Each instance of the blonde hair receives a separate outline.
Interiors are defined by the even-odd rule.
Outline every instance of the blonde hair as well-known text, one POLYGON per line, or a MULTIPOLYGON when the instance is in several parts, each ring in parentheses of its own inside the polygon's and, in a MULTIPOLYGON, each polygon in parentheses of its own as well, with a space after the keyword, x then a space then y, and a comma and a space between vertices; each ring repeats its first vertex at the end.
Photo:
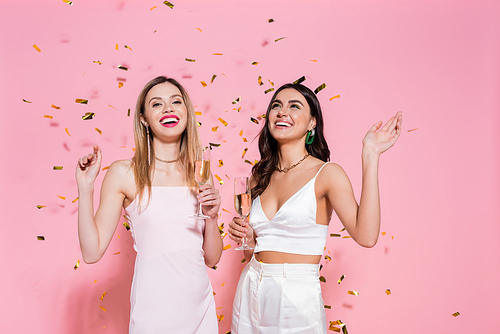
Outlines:
POLYGON ((179 159, 180 168, 185 172, 184 177, 186 184, 191 187, 195 187, 196 183, 194 179, 194 163, 196 147, 200 144, 194 108, 187 92, 182 85, 174 79, 163 76, 159 76, 148 82, 143 88, 137 100, 134 118, 134 124, 135 154, 132 160, 132 166, 134 174, 139 204, 139 209, 144 193, 144 189, 148 187, 148 204, 151 197, 152 180, 155 166, 155 155, 153 143, 153 134, 150 130, 150 136, 147 138, 146 126, 142 123, 142 118, 144 114, 146 96, 153 87, 159 84, 167 82, 177 87, 181 93, 185 105, 187 109, 187 124, 186 128, 181 135, 181 139, 179 159), (150 148, 150 155, 148 158, 148 140, 150 148), (150 165, 147 160, 150 160, 150 165))

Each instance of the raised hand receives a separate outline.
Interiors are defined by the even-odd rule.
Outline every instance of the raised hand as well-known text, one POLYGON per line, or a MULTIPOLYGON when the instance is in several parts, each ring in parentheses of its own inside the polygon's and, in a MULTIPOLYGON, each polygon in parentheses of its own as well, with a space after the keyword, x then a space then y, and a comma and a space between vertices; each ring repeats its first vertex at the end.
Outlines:
POLYGON ((102 156, 101 150, 99 149, 97 145, 94 145, 93 152, 79 159, 77 165, 75 174, 78 185, 88 185, 93 184, 96 178, 100 171, 102 156))
POLYGON ((395 144, 399 137, 401 132, 402 118, 402 112, 399 111, 398 113, 387 121, 385 125, 380 121, 371 127, 365 136, 363 140, 363 149, 371 150, 375 153, 380 154, 386 151, 395 144))
POLYGON ((202 207, 203 214, 215 219, 219 210, 221 202, 221 197, 218 190, 214 188, 211 184, 206 183, 199 188, 198 199, 202 207))

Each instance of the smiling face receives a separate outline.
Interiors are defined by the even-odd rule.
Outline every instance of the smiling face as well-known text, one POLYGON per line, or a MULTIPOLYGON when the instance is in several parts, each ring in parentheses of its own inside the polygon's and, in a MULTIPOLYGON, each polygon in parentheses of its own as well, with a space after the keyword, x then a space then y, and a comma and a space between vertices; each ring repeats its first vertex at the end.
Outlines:
POLYGON ((316 125, 315 117, 312 117, 309 105, 303 95, 293 88, 288 88, 280 91, 272 102, 268 117, 268 125, 271 135, 280 143, 292 140, 298 140, 304 138, 309 130, 313 129, 316 125))
POLYGON ((146 96, 144 103, 144 112, 141 118, 142 122, 150 126, 152 132, 154 137, 163 140, 172 139, 179 140, 187 125, 187 108, 180 91, 176 86, 168 82, 164 82, 157 85, 150 89, 146 96))

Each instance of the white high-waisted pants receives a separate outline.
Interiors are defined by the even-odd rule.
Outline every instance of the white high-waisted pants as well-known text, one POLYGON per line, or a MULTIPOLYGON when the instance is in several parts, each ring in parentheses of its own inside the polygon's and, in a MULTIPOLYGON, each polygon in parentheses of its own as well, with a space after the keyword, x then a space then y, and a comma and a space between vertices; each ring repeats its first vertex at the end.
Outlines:
POLYGON ((319 264, 272 264, 260 263, 253 258, 244 269, 239 280, 233 304, 231 333, 236 334, 274 334, 289 333, 326 334, 326 320, 319 278, 319 264))

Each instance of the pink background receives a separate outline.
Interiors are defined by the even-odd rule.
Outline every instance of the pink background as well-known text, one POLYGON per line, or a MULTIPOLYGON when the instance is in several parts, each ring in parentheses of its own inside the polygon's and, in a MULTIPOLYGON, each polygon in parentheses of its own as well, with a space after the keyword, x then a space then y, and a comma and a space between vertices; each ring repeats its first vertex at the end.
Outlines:
MULTIPOLYGON (((350 333, 499 333, 498 311, 500 307, 499 147, 500 1, 255 1, 175 1, 172 10, 159 1, 75 1, 72 7, 61 1, 1 1, 0 6, 0 35, 1 161, 0 298, 0 331, 4 333, 126 333, 128 326, 129 294, 135 254, 130 234, 120 223, 104 258, 99 263, 72 268, 81 257, 77 236, 77 191, 74 179, 75 162, 97 142, 104 152, 103 166, 133 156, 132 116, 126 117, 144 83, 158 75, 172 76, 186 86, 200 115, 202 141, 222 144, 213 150, 213 170, 225 183, 218 186, 223 198, 221 223, 227 224, 234 214, 231 177, 249 173, 251 166, 243 161, 259 159, 254 138, 261 126, 249 120, 263 113, 272 94, 264 94, 274 81, 275 87, 306 75, 305 85, 313 89, 325 82, 327 87, 318 94, 323 107, 332 159, 346 169, 359 199, 361 141, 368 128, 379 120, 386 120, 400 109, 404 114, 403 133, 397 145, 382 157, 380 175, 384 235, 374 249, 363 249, 351 239, 330 237, 325 247, 332 260, 322 259, 323 293, 328 321, 343 320, 350 333), (95 119, 83 121, 85 112, 95 112, 95 119), (74 103, 76 98, 89 99, 88 105, 74 103), (117 68, 118 64, 129 66, 128 72, 117 68), (347 290, 359 291, 359 296, 348 295, 347 290), (240 96, 242 101, 235 105, 230 102, 240 96), (217 119, 227 120, 227 128, 217 119), (245 146, 249 152, 241 159, 245 146), (337 285, 340 275, 347 277, 337 285)), ((230 329, 232 299, 241 268, 242 252, 226 249, 216 271, 208 269, 213 284, 222 334, 230 329)), ((330 224, 330 233, 338 233, 342 226, 335 217, 330 224)), ((105 171, 98 176, 99 186, 105 171)))

